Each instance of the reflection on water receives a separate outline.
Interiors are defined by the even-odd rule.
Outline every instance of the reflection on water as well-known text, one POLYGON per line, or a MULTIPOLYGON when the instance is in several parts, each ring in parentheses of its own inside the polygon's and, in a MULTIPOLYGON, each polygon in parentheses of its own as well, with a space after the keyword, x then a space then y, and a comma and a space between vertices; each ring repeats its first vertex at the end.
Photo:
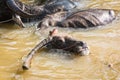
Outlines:
MULTIPOLYGON (((33 27, 21 29, 17 26, 12 24, 1 24, 0 27, 0 76, 0 80, 120 80, 120 51, 120 45, 119 47, 120 41, 120 27, 119 29, 120 21, 118 17, 118 20, 117 20, 112 23, 105 26, 100 27, 100 28, 88 30, 81 30, 67 29, 63 29, 59 28, 59 32, 61 33, 61 32, 71 36, 76 39, 86 41, 90 47, 91 53, 91 54, 87 56, 77 57, 67 55, 60 52, 49 51, 45 49, 40 51, 41 50, 39 50, 32 61, 31 67, 30 70, 23 72, 21 69, 22 61, 32 48, 41 40, 47 36, 48 31, 52 29, 52 28, 41 34, 42 33, 35 32, 35 28, 33 27)), ((120 10, 120 0, 91 0, 87 1, 81 3, 87 4, 84 8, 109 8, 117 10, 120 10)))

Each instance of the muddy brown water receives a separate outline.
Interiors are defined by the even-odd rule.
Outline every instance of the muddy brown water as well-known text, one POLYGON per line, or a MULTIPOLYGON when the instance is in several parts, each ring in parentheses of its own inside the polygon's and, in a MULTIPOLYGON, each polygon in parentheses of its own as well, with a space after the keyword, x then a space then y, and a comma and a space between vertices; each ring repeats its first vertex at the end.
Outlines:
MULTIPOLYGON (((91 54, 87 56, 82 56, 76 57, 68 55, 61 51, 55 51, 51 50, 51 51, 45 49, 39 50, 32 60, 31 68, 30 69, 26 71, 22 71, 21 66, 23 61, 25 57, 36 44, 43 39, 47 37, 48 32, 54 28, 50 28, 43 32, 35 31, 35 26, 32 24, 27 24, 28 27, 23 29, 19 28, 19 26, 12 24, 1 24, 0 27, 0 80, 120 80, 120 20, 119 16, 116 20, 109 24, 104 26, 100 26, 100 27, 94 29, 86 30, 76 29, 78 30, 72 29, 64 29, 58 28, 60 34, 68 35, 73 37, 73 38, 87 42, 90 48, 90 50, 91 54)), ((85 8, 102 8, 113 9, 118 10, 118 17, 120 13, 120 0, 85 0, 83 1, 81 0, 81 4, 80 7, 85 8)))

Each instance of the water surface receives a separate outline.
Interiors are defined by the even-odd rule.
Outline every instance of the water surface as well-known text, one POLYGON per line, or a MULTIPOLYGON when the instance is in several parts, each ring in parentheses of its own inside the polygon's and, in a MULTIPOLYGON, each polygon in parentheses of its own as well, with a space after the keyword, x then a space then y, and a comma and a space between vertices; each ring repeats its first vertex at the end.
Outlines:
MULTIPOLYGON (((0 76, 0 80, 120 80, 120 28, 120 20, 119 16, 118 16, 117 20, 116 20, 109 24, 105 26, 99 26, 101 27, 95 29, 85 30, 77 29, 79 30, 71 29, 64 29, 58 28, 60 33, 66 35, 72 36, 74 39, 81 40, 87 42, 90 48, 91 54, 87 56, 82 56, 76 57, 67 55, 60 52, 49 51, 45 49, 41 50, 39 50, 32 60, 31 68, 27 71, 22 71, 21 67, 22 63, 22 61, 25 57, 36 44, 43 39, 47 37, 48 32, 54 28, 47 29, 44 33, 36 31, 35 30, 35 26, 31 25, 31 24, 26 28, 22 29, 18 26, 13 24, 1 24, 0 27, 0 76)), ((85 8, 83 9, 92 8, 99 8, 114 9, 120 11, 120 0, 86 0, 82 1, 81 2, 80 8, 85 8)), ((27 2, 30 0, 26 0, 27 2)))

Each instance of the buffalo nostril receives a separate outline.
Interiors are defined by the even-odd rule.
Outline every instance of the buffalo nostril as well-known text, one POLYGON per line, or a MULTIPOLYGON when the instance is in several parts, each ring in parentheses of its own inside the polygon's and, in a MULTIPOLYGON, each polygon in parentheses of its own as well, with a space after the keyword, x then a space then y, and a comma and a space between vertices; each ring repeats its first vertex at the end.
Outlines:
POLYGON ((79 45, 83 47, 87 47, 87 46, 86 42, 81 41, 79 44, 79 45))
POLYGON ((52 22, 48 22, 49 26, 52 26, 52 22))
POLYGON ((112 9, 111 11, 110 9, 109 14, 114 17, 115 15, 115 13, 112 9))

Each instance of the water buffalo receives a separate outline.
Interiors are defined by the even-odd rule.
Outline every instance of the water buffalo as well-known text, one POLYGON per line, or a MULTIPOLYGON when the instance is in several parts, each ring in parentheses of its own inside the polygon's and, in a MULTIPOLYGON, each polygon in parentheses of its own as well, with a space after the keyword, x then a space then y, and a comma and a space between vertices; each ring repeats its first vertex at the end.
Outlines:
MULTIPOLYGON (((25 27, 22 21, 28 21, 37 19, 41 20, 46 14, 48 14, 61 10, 67 10, 68 7, 72 5, 76 5, 71 2, 69 1, 71 0, 66 0, 59 2, 61 1, 57 2, 53 3, 53 4, 45 2, 47 3, 44 5, 29 5, 25 4, 18 0, 1 0, 0 3, 1 4, 0 7, 0 23, 2 23, 7 22, 12 20, 14 21, 19 25, 23 27, 25 27), (62 4, 63 3, 65 4, 62 4), (67 5, 69 6, 66 6, 67 5)), ((73 8, 72 6, 71 8, 73 8)))
POLYGON ((107 24, 113 21, 116 17, 115 11, 110 9, 89 9, 87 10, 83 10, 72 12, 68 12, 64 11, 53 14, 47 16, 38 24, 38 28, 45 28, 51 26, 65 27, 69 27, 70 29, 70 27, 75 28, 85 28, 94 27, 107 24))
POLYGON ((23 63, 22 69, 23 68, 25 70, 29 69, 31 61, 34 55, 37 50, 42 48, 46 46, 46 48, 51 49, 59 49, 70 52, 75 55, 81 55, 81 56, 85 55, 89 55, 90 51, 89 50, 88 44, 87 46, 86 42, 82 41, 80 41, 73 39, 72 38, 67 36, 63 36, 55 35, 56 31, 56 29, 52 30, 54 31, 50 31, 49 37, 43 40, 33 48, 27 56, 24 62, 23 63))

